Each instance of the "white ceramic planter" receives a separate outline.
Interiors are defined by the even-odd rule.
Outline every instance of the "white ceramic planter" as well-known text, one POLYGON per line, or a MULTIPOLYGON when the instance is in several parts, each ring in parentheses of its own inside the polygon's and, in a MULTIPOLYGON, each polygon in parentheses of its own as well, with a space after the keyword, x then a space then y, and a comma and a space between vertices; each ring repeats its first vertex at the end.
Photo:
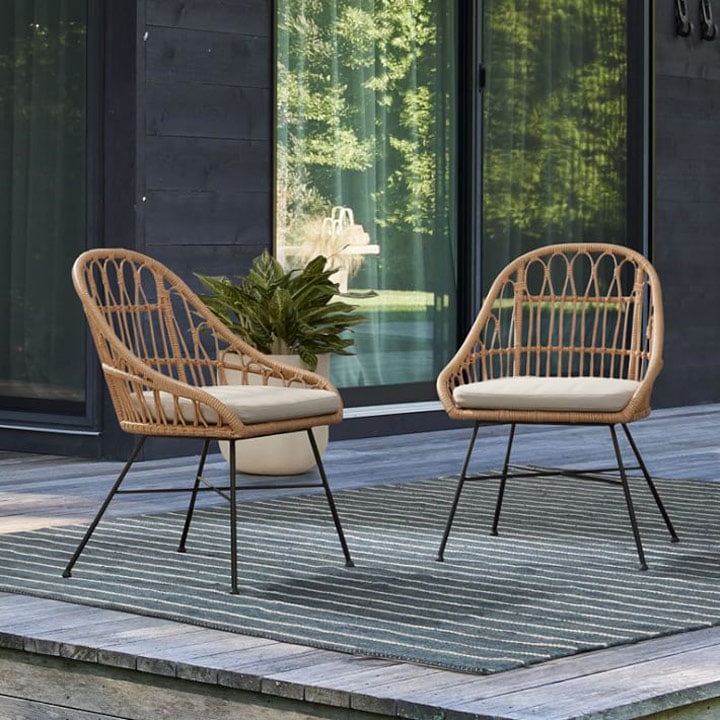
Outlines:
MULTIPOLYGON (((259 475, 294 475, 303 473, 314 467, 316 463, 306 431, 302 431, 259 438, 240 440, 236 442, 236 468, 238 472, 259 475)), ((321 456, 328 444, 329 430, 327 426, 319 426, 313 430, 321 456)), ((318 356, 317 373, 329 379, 330 354, 318 356)), ((272 358, 294 367, 306 367, 297 355, 273 355, 272 358)), ((229 461, 229 442, 219 441, 220 450, 224 458, 229 461)), ((240 372, 227 370, 228 383, 232 383, 234 378, 239 381, 240 372)))

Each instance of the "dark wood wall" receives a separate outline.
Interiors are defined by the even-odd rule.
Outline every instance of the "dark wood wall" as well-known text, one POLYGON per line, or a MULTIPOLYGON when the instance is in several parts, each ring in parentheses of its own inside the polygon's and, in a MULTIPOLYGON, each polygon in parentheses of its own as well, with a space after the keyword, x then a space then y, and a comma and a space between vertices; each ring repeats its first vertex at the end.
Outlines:
MULTIPOLYGON (((692 35, 686 38, 676 35, 673 1, 656 2, 654 177, 655 220, 654 227, 653 258, 663 283, 666 321, 665 367, 657 388, 655 405, 674 406, 720 401, 720 38, 711 42, 700 38, 699 2, 687 2, 694 28, 692 35)), ((720 22, 720 4, 716 3, 716 22, 720 22)))
POLYGON ((150 253, 192 282, 192 273, 243 275, 255 255, 272 244, 273 180, 273 77, 272 0, 144 0, 144 25, 138 101, 142 122, 140 168, 141 203, 138 242, 150 253))

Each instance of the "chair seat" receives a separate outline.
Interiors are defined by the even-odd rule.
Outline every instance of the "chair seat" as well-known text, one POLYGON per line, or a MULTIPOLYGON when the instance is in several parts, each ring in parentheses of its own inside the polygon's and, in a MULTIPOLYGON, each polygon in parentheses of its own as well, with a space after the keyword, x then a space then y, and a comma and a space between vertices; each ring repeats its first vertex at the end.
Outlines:
POLYGON ((624 409, 641 383, 637 381, 591 377, 547 377, 522 376, 482 381, 459 386, 454 389, 453 398, 458 407, 468 409, 546 411, 553 412, 615 412, 624 409))
MULTIPOLYGON (((332 414, 340 409, 341 401, 337 394, 327 390, 295 387, 255 385, 220 385, 201 388, 206 392, 224 404, 239 417, 242 422, 249 425, 267 422, 272 422, 332 414)), ((175 421, 175 406, 174 397, 169 393, 161 391, 159 397, 163 413, 168 420, 175 421)), ((195 419, 194 402, 180 397, 178 404, 183 420, 192 423, 195 419)), ((215 411, 205 406, 202 410, 206 421, 210 424, 216 424, 219 419, 215 411)), ((146 390, 143 394, 146 402, 155 416, 154 392, 146 390)))

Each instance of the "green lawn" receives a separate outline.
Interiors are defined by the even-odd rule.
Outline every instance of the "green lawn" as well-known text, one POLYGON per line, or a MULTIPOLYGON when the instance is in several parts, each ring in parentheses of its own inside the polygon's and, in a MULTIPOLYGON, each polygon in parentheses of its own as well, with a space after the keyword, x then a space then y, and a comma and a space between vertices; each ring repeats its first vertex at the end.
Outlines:
MULTIPOLYGON (((434 305, 434 294, 429 292, 392 290, 379 290, 375 296, 366 298, 347 297, 342 300, 348 303, 356 305, 359 311, 366 313, 384 312, 425 312, 434 305)), ((364 290, 353 289, 353 292, 362 293, 364 290)))

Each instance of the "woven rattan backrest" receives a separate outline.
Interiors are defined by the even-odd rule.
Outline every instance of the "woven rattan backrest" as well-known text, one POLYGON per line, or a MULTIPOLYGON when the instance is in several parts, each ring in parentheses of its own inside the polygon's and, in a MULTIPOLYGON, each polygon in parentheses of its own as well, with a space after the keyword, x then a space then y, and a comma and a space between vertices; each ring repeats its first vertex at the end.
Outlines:
MULTIPOLYGON (((234 438, 291 431, 302 425, 304 419, 262 423, 247 426, 222 403, 204 391, 203 387, 228 383, 230 372, 234 383, 295 385, 331 389, 329 381, 314 373, 278 363, 250 346, 229 330, 182 280, 160 263, 140 253, 124 249, 96 249, 81 254, 74 263, 72 273, 74 286, 81 300, 120 424, 126 431, 157 435, 230 437, 234 438)), ((340 408, 332 417, 322 417, 327 422, 340 422, 343 413, 340 408)))
POLYGON ((645 376, 651 357, 661 362, 663 331, 661 289, 656 273, 645 257, 627 248, 604 244, 565 244, 545 247, 523 255, 508 265, 495 281, 465 345, 467 351, 464 372, 472 378, 483 379, 526 375, 606 377, 639 380, 645 376))
POLYGON ((208 315, 207 308, 199 302, 184 282, 161 264, 144 255, 124 249, 89 250, 78 258, 73 268, 73 281, 82 302, 100 359, 106 366, 126 371, 128 352, 152 369, 174 379, 196 386, 214 384, 220 353, 219 338, 213 333, 203 331, 202 326, 208 315))

